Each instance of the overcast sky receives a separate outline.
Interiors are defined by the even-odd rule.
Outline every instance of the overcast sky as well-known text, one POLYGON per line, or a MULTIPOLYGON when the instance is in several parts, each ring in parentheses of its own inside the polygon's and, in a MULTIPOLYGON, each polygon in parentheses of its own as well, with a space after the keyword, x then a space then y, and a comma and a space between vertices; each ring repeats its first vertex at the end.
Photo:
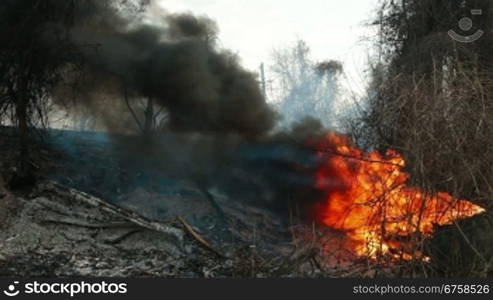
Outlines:
POLYGON ((169 12, 182 12, 187 11, 195 14, 208 16, 216 21, 220 30, 219 37, 223 46, 237 52, 242 59, 244 66, 256 71, 262 62, 269 64, 271 60, 272 49, 290 45, 298 38, 305 40, 311 48, 315 60, 334 59, 342 61, 355 89, 362 88, 364 78, 363 73, 369 44, 361 41, 372 34, 371 29, 364 25, 374 14, 376 5, 378 0, 226 0, 158 0, 157 4, 169 12))

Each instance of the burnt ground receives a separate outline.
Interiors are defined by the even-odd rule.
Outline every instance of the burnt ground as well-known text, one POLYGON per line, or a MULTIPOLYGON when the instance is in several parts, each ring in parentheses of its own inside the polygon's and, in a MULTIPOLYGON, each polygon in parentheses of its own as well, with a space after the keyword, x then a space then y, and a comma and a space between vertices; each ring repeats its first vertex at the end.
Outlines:
MULTIPOLYGON (((187 220, 194 227, 208 229, 204 233, 208 238, 220 243, 230 240, 252 241, 254 228, 260 232, 265 228, 276 227, 276 233, 270 236, 277 242, 291 239, 287 226, 293 222, 288 213, 290 204, 286 195, 293 191, 288 183, 295 181, 298 186, 311 188, 310 179, 298 175, 293 171, 286 171, 293 162, 296 150, 282 146, 250 146, 224 151, 217 155, 205 148, 203 157, 194 147, 211 148, 208 141, 191 141, 172 136, 159 138, 159 145, 141 146, 145 141, 129 136, 110 136, 103 133, 91 133, 54 130, 33 142, 31 163, 38 182, 52 181, 102 199, 116 205, 130 209, 149 219, 166 222, 179 216, 187 220), (231 236, 231 232, 222 228, 231 221, 239 226, 245 226, 252 234, 244 236, 231 236), (211 202, 211 198, 228 216, 223 218, 211 202), (232 215, 235 220, 228 220, 232 215)), ((3 137, 0 141, 0 148, 4 154, 0 160, 2 173, 6 179, 12 177, 16 155, 16 137, 11 128, 3 128, 3 137)))
MULTIPOLYGON (((355 269, 346 262, 326 261, 326 256, 315 245, 312 227, 299 222, 288 201, 281 202, 271 199, 282 197, 291 191, 277 188, 278 183, 295 182, 302 190, 311 184, 309 177, 298 178, 285 167, 295 163, 298 170, 300 166, 292 157, 299 157, 299 151, 282 145, 264 147, 249 146, 231 153, 221 152, 221 161, 227 161, 226 171, 208 170, 206 163, 217 164, 217 157, 198 157, 189 149, 177 152, 168 149, 181 147, 174 137, 165 142, 168 158, 149 160, 150 154, 137 155, 132 145, 138 145, 141 141, 128 141, 131 137, 110 137, 101 133, 86 133, 54 130, 40 138, 33 145, 31 164, 36 173, 37 182, 32 188, 14 192, 10 191, 6 183, 15 171, 16 137, 11 128, 3 128, 0 143, 2 151, 0 193, 1 200, 0 215, 0 276, 68 276, 211 277, 300 277, 339 276, 353 273, 355 269), (163 233, 131 222, 127 218, 87 204, 84 199, 97 199, 136 214, 144 220, 157 222, 170 230, 163 233), (176 217, 181 218, 212 247, 204 247, 176 217), (210 201, 211 197, 225 214, 220 215, 210 201), (190 173, 185 168, 197 164, 201 167, 190 173)), ((359 265, 353 256, 346 260, 359 265)))
MULTIPOLYGON (((157 152, 140 154, 136 150, 142 141, 128 137, 110 137, 104 134, 63 131, 53 131, 33 143, 31 161, 37 180, 33 187, 13 192, 6 184, 15 172, 16 137, 11 128, 1 128, 0 148, 2 152, 0 159, 0 276, 44 277, 50 276, 143 277, 346 277, 400 276, 399 265, 382 267, 356 257, 343 248, 343 234, 324 228, 318 228, 309 222, 309 214, 304 214, 305 203, 296 200, 314 197, 310 172, 311 155, 286 144, 252 145, 234 149, 233 154, 221 150, 219 155, 196 156, 197 142, 188 148, 182 146, 190 140, 181 141, 175 137, 165 138, 165 147, 157 147, 157 152), (124 215, 93 205, 91 201, 107 203, 124 210, 124 215), (176 217, 180 217, 210 245, 206 248, 176 217), (221 216, 211 202, 211 197, 225 214, 221 216), (145 224, 156 221, 161 230, 145 224), (219 171, 210 166, 222 166, 219 171)), ((490 235, 491 219, 481 216, 459 222, 470 239, 465 242, 462 236, 455 237, 456 244, 451 245, 450 238, 455 232, 453 226, 440 228, 428 246, 436 263, 425 267, 446 270, 452 260, 462 263, 467 277, 474 249, 487 253, 491 248, 490 235), (470 241, 479 246, 472 250, 470 241), (479 221, 484 232, 477 230, 479 221)), ((210 145, 199 142, 206 153, 210 145)))

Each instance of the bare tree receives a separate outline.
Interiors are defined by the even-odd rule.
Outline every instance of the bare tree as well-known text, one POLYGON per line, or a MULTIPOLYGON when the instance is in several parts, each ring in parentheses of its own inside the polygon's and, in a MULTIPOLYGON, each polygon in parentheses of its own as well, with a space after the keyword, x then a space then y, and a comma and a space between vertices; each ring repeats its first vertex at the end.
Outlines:
POLYGON ((74 61, 76 54, 69 40, 67 29, 70 25, 74 11, 74 1, 39 0, 35 1, 23 0, 17 1, 7 0, 0 3, 0 100, 0 111, 2 118, 6 116, 17 126, 19 135, 19 154, 18 179, 30 178, 29 161, 29 144, 30 128, 46 124, 46 104, 49 98, 50 91, 62 78, 61 66, 74 61))
POLYGON ((336 61, 330 61, 316 62, 311 58, 309 46, 303 41, 299 39, 293 47, 275 51, 273 55, 274 61, 271 69, 274 74, 274 101, 277 105, 283 117, 282 126, 288 127, 306 117, 314 117, 319 119, 327 126, 331 126, 331 117, 333 109, 333 104, 338 94, 338 75, 342 70, 342 65, 336 61))
POLYGON ((155 132, 161 130, 165 129, 165 123, 167 119, 167 113, 164 107, 160 106, 157 108, 152 97, 148 97, 143 101, 132 101, 138 104, 133 106, 132 105, 129 99, 129 93, 126 87, 124 87, 124 94, 123 98, 126 106, 141 133, 145 136, 149 136, 155 132))
MULTIPOLYGON (((75 23, 96 5, 103 5, 93 0, 5 0, 0 2, 0 120, 10 119, 10 123, 16 125, 19 137, 19 161, 18 172, 15 181, 21 183, 32 177, 29 166, 30 137, 33 128, 46 126, 47 121, 47 105, 54 88, 61 82, 70 68, 76 68, 83 63, 78 47, 73 43, 70 36, 71 30, 75 23)), ((107 5, 118 5, 122 7, 144 5, 139 1, 132 1, 114 0, 107 5)))

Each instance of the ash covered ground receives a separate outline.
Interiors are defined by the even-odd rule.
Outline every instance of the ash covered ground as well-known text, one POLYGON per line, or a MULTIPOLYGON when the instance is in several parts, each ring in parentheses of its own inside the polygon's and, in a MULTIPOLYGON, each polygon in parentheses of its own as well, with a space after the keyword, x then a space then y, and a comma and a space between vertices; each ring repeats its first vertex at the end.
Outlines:
POLYGON ((265 145, 243 145, 228 153, 221 151, 221 156, 194 157, 195 150, 183 148, 172 158, 170 153, 179 147, 183 141, 171 136, 160 140, 167 148, 159 159, 150 159, 146 154, 137 156, 132 149, 122 148, 132 137, 111 137, 103 133, 85 133, 69 131, 51 131, 33 145, 33 167, 37 168, 36 182, 32 188, 11 192, 6 183, 15 171, 9 163, 14 160, 16 139, 12 128, 3 128, 4 137, 1 141, 3 149, 13 149, 1 161, 2 178, 1 185, 0 276, 99 276, 122 277, 130 276, 149 277, 279 277, 338 276, 353 269, 338 261, 326 261, 326 255, 315 244, 311 224, 299 221, 305 207, 295 200, 296 193, 308 195, 312 183, 308 171, 312 157, 301 149, 281 143, 265 145), (124 213, 104 210, 100 205, 90 205, 87 201, 101 201, 122 209, 124 213), (176 217, 178 216, 211 246, 206 248, 176 217), (156 222, 166 230, 157 230, 135 221, 156 222), (118 139, 127 139, 125 143, 119 144, 118 139), (212 169, 211 164, 221 169, 212 169))

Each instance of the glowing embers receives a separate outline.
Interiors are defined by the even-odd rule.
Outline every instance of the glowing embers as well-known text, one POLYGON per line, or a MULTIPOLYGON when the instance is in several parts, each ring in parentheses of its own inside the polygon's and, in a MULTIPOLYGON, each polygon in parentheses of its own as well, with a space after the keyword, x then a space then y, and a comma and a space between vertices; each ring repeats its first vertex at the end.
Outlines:
POLYGON ((316 187, 324 192, 325 198, 315 206, 317 222, 345 233, 345 247, 352 250, 357 256, 375 258, 379 256, 389 256, 396 259, 410 260, 418 258, 429 260, 420 253, 411 250, 412 240, 418 234, 429 237, 433 234, 434 226, 449 224, 455 220, 470 217, 483 212, 484 209, 465 200, 456 199, 444 192, 429 194, 416 187, 406 185, 409 175, 401 170, 405 164, 403 157, 393 150, 389 150, 383 155, 378 152, 365 153, 353 145, 347 137, 331 133, 318 143, 317 148, 321 163, 316 175, 316 187))

